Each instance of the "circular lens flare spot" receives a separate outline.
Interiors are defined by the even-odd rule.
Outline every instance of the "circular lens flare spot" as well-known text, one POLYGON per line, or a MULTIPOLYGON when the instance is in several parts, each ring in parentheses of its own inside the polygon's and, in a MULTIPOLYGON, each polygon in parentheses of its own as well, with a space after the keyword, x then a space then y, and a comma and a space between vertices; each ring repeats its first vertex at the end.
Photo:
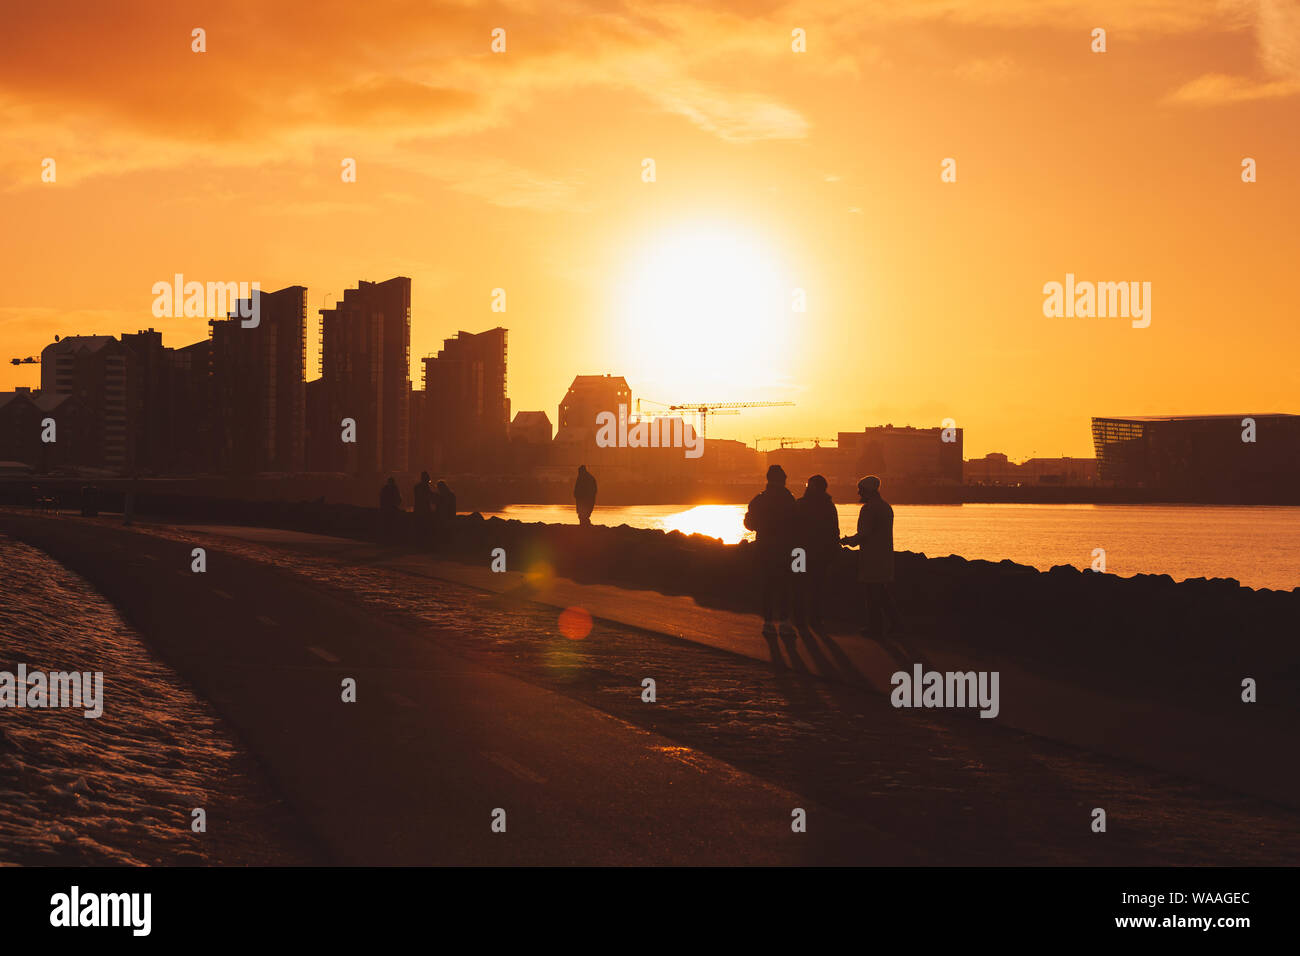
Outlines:
POLYGON ((570 640, 582 640, 590 634, 594 622, 589 612, 580 607, 568 607, 559 615, 558 624, 561 635, 570 640))
POLYGON ((534 587, 545 587, 552 583, 554 576, 554 570, 550 564, 545 561, 536 561, 525 571, 525 579, 528 584, 534 587))

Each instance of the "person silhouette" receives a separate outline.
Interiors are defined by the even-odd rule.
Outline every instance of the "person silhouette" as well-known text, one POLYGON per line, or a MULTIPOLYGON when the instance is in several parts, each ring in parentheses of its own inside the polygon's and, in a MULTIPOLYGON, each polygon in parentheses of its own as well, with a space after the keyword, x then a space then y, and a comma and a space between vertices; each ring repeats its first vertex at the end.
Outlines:
POLYGON ((95 485, 91 484, 87 484, 81 488, 81 515, 89 517, 98 517, 98 491, 95 485))
POLYGON ((434 491, 430 481, 430 474, 426 471, 422 471, 419 482, 413 487, 413 511, 417 527, 422 538, 432 534, 434 519, 434 491))
POLYGON ((573 494, 580 525, 591 525, 590 517, 594 509, 597 492, 597 484, 595 478, 587 469, 585 465, 580 465, 574 487, 573 494))
POLYGON ((457 515, 457 501, 454 493, 444 480, 438 480, 437 485, 436 506, 435 511, 437 523, 441 526, 450 525, 457 515))
POLYGON ((859 581, 862 585, 866 619, 861 635, 874 640, 883 637, 883 618, 888 617, 891 632, 901 629, 901 619, 894 600, 893 589, 895 562, 893 543, 893 509, 879 494, 881 482, 877 476, 869 475, 858 481, 858 492, 862 506, 859 513, 856 535, 841 538, 841 544, 859 547, 859 581))
POLYGON ((401 508, 401 496, 394 477, 390 476, 380 492, 380 525, 382 534, 386 537, 390 537, 395 534, 398 520, 397 516, 401 508))
POLYGON ((794 497, 786 487, 786 474, 779 464, 768 467, 766 488, 751 500, 744 518, 744 527, 755 532, 755 547, 765 635, 774 634, 788 621, 791 581, 792 542, 796 518, 796 505, 794 497))
POLYGON ((833 501, 828 492, 826 479, 820 475, 812 475, 808 480, 804 493, 796 502, 796 528, 794 544, 805 551, 806 571, 793 575, 794 613, 795 621, 818 629, 822 627, 822 602, 827 576, 834 559, 840 550, 839 516, 833 501))

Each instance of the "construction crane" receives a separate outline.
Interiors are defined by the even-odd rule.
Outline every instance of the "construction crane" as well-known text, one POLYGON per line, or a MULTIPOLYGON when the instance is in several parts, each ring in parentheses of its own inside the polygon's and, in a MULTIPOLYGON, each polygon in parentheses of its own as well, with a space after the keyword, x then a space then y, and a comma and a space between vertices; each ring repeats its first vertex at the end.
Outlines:
POLYGON ((820 438, 816 437, 802 438, 783 436, 774 436, 755 439, 755 450, 758 450, 760 443, 771 441, 778 442, 782 449, 796 445, 809 442, 813 442, 815 447, 820 447, 823 442, 835 443, 839 442, 837 438, 820 438))
MULTIPOLYGON (((665 414, 673 412, 693 412, 700 416, 702 438, 707 440, 707 422, 710 415, 738 415, 742 409, 787 406, 794 406, 793 402, 786 401, 768 402, 729 402, 713 403, 701 402, 679 403, 667 405, 647 399, 645 401, 665 408, 666 412, 651 413, 656 417, 664 417, 665 414)), ((637 415, 641 416, 641 399, 637 399, 637 415)))
POLYGON ((11 359, 11 364, 16 366, 26 364, 40 364, 40 360, 39 357, 30 356, 23 358, 18 358, 16 357, 11 359))

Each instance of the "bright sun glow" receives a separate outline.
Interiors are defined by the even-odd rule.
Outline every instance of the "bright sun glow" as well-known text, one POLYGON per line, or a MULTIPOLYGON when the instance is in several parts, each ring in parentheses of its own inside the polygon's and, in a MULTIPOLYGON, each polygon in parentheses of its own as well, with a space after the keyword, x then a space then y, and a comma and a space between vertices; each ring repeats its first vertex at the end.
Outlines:
POLYGON ((743 511, 731 505, 699 505, 677 513, 665 516, 659 520, 660 527, 666 531, 678 530, 687 535, 696 533, 718 538, 725 543, 733 544, 753 535, 743 526, 743 511))
POLYGON ((645 396, 662 402, 747 400, 773 397, 772 389, 786 381, 790 343, 792 288, 778 261, 760 242, 741 231, 710 226, 686 229, 653 236, 637 252, 628 277, 619 290, 625 319, 623 353, 629 360, 627 376, 645 396))

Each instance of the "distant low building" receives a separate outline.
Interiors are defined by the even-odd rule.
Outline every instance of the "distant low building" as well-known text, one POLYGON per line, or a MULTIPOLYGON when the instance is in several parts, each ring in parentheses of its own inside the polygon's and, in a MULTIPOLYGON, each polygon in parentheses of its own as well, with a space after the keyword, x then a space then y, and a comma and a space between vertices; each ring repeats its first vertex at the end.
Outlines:
POLYGON ((961 484, 963 478, 963 429, 896 427, 891 425, 864 428, 862 432, 840 432, 838 436, 838 458, 841 468, 848 468, 848 473, 857 475, 874 474, 882 478, 941 483, 961 484))
POLYGON ((534 445, 546 445, 551 441, 553 431, 551 422, 544 411, 521 411, 516 413, 510 425, 509 436, 512 443, 517 442, 534 445))
POLYGON ((29 388, 19 388, 14 391, 0 392, 0 460, 23 463, 34 468, 39 465, 41 458, 41 421, 44 416, 35 401, 29 388))
POLYGON ((1124 487, 1153 489, 1201 500, 1289 500, 1296 497, 1300 481, 1300 416, 1292 414, 1246 413, 1233 415, 1096 417, 1091 421, 1100 477, 1124 487))
POLYGON ((991 453, 982 458, 969 460, 963 463, 964 483, 976 485, 1054 485, 1076 487, 1095 485, 1098 481, 1097 459, 1064 457, 1056 458, 1032 458, 1020 463, 1011 462, 1005 454, 991 453))
POLYGON ((1049 485, 1084 486, 1094 484, 1098 481, 1098 464, 1096 458, 1083 458, 1062 457, 1058 458, 1031 458, 1020 464, 1021 472, 1031 483, 1049 485))
POLYGON ((71 395, 40 395, 34 398, 43 422, 53 422, 55 441, 41 444, 41 457, 36 467, 42 471, 93 467, 97 458, 93 413, 81 400, 71 395))
POLYGON ((1022 480, 1020 467, 1017 463, 1010 461, 1007 455, 1000 453, 988 453, 984 458, 968 460, 963 463, 963 479, 965 484, 988 485, 1018 485, 1022 480))
POLYGON ((705 439, 703 454, 701 461, 705 472, 711 475, 742 477, 759 475, 766 470, 762 455, 755 449, 740 441, 725 439, 705 439))
POLYGON ((93 414, 79 399, 69 394, 46 394, 21 387, 11 392, 0 392, 0 460, 24 463, 38 473, 97 466, 100 452, 96 439, 93 414), (47 433, 53 441, 43 440, 47 433))
POLYGON ((542 411, 521 411, 516 413, 509 427, 510 459, 510 471, 515 474, 532 472, 537 468, 548 464, 553 431, 549 417, 542 411))
POLYGON ((856 460, 851 456, 844 456, 836 445, 817 442, 811 447, 780 447, 769 450, 762 457, 761 465, 754 468, 753 474, 761 474, 770 465, 778 464, 787 472, 789 486, 800 494, 807 478, 818 473, 832 482, 851 483, 861 476, 856 470, 856 460))

